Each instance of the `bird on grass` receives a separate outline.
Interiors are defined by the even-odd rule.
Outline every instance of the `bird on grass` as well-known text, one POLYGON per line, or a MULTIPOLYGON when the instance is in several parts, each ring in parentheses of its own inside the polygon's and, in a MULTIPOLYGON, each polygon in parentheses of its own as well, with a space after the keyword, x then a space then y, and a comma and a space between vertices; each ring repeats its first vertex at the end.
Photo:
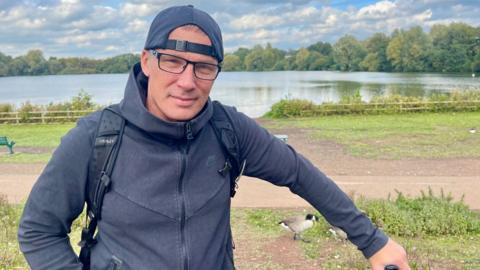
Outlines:
POLYGON ((348 240, 347 235, 343 230, 338 227, 334 226, 331 226, 328 231, 337 239, 344 241, 348 240))
POLYGON ((278 223, 285 229, 294 233, 294 240, 301 240, 305 242, 308 242, 301 237, 301 233, 306 230, 312 227, 317 220, 318 222, 318 217, 312 214, 308 214, 305 216, 297 216, 288 218, 281 221, 278 223))

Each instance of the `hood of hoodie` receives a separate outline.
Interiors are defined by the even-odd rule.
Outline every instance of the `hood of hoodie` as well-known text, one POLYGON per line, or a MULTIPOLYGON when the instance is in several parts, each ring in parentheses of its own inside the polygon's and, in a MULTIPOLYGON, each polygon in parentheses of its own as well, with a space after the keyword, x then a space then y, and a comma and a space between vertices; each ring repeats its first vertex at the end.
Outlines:
POLYGON ((199 114, 189 121, 184 121, 172 122, 160 119, 148 111, 146 107, 146 103, 148 84, 148 77, 143 74, 139 63, 136 63, 132 69, 129 75, 125 90, 124 97, 119 105, 120 111, 128 122, 156 137, 159 136, 174 139, 182 139, 186 138, 187 129, 186 127, 188 123, 191 128, 192 135, 195 136, 209 121, 213 114, 213 110, 210 98, 199 114))

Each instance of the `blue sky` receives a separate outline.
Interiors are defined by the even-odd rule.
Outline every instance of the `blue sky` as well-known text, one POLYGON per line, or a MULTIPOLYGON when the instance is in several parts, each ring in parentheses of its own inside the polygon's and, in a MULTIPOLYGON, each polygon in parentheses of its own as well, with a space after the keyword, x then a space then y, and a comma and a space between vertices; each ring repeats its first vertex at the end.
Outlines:
POLYGON ((297 49, 319 41, 335 43, 344 34, 351 34, 360 39, 364 39, 377 32, 389 34, 394 30, 400 28, 406 29, 419 25, 427 32, 433 24, 447 24, 453 22, 464 22, 476 27, 480 27, 480 0, 385 0, 381 1, 363 0, 358 1, 336 0, 321 0, 317 1, 301 0, 284 1, 276 0, 224 0, 220 1, 202 0, 191 1, 175 0, 13 0, 0 0, 0 52, 14 56, 24 54, 31 49, 41 49, 46 56, 56 56, 60 57, 73 56, 100 58, 126 53, 138 53, 142 48, 150 22, 158 11, 172 5, 191 4, 206 11, 214 17, 222 28, 226 52, 231 52, 240 47, 251 47, 257 44, 271 43, 275 47, 283 49, 297 49))

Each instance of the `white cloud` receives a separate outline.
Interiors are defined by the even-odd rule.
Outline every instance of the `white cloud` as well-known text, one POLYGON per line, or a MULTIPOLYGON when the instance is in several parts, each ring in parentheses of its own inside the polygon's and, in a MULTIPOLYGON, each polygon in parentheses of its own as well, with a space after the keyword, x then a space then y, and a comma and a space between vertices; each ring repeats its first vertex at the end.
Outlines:
POLYGON ((241 17, 232 21, 231 24, 233 28, 239 30, 252 29, 256 29, 273 26, 273 25, 280 24, 282 21, 282 17, 278 16, 270 16, 253 14, 249 14, 241 17))
MULTIPOLYGON (((209 0, 196 0, 193 5, 205 10, 217 20, 223 32, 225 51, 233 50, 239 47, 252 47, 256 44, 265 44, 269 42, 275 47, 286 49, 295 49, 320 41, 335 43, 337 39, 346 34, 351 34, 360 39, 364 39, 376 32, 390 33, 397 28, 407 29, 418 24, 427 31, 434 23, 464 22, 474 26, 480 26, 480 5, 470 0, 383 0, 362 6, 328 5, 336 1, 317 1, 299 0, 295 1, 259 0, 229 0, 213 2, 209 0)), ((33 47, 42 49, 46 55, 86 56, 95 57, 101 55, 110 56, 124 52, 139 51, 142 47, 149 25, 156 13, 165 7, 172 5, 187 4, 187 0, 123 0, 115 4, 110 0, 34 0, 24 1, 0 0, 0 51, 13 55, 24 54, 26 50, 33 47)))
POLYGON ((154 15, 156 13, 157 9, 146 3, 136 4, 126 2, 128 3, 123 4, 120 10, 120 14, 123 16, 130 17, 141 17, 154 15))
POLYGON ((128 22, 128 24, 126 30, 128 32, 142 33, 146 33, 148 30, 149 26, 147 21, 139 19, 135 19, 132 21, 128 22))
POLYGON ((377 19, 384 18, 390 15, 395 11, 396 5, 396 4, 390 1, 381 1, 371 5, 367 6, 360 9, 357 14, 358 18, 363 19, 361 18, 368 19, 377 19))
POLYGON ((432 11, 429 9, 428 9, 423 12, 419 14, 414 15, 413 18, 415 21, 420 22, 426 21, 430 19, 432 16, 432 11))

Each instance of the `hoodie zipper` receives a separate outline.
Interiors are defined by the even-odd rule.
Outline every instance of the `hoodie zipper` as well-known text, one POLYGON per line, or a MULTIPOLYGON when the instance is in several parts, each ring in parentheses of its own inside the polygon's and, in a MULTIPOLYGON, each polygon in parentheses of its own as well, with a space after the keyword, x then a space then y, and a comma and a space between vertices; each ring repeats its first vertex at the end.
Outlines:
POLYGON ((181 218, 180 222, 181 240, 181 258, 183 258, 183 270, 189 270, 188 260, 188 256, 186 244, 185 228, 186 222, 186 212, 185 199, 183 185, 185 174, 186 165, 186 161, 189 149, 190 142, 193 138, 191 127, 191 123, 187 122, 185 126, 186 130, 186 139, 187 139, 185 148, 182 149, 181 162, 182 163, 180 179, 178 187, 178 192, 181 199, 181 218))

